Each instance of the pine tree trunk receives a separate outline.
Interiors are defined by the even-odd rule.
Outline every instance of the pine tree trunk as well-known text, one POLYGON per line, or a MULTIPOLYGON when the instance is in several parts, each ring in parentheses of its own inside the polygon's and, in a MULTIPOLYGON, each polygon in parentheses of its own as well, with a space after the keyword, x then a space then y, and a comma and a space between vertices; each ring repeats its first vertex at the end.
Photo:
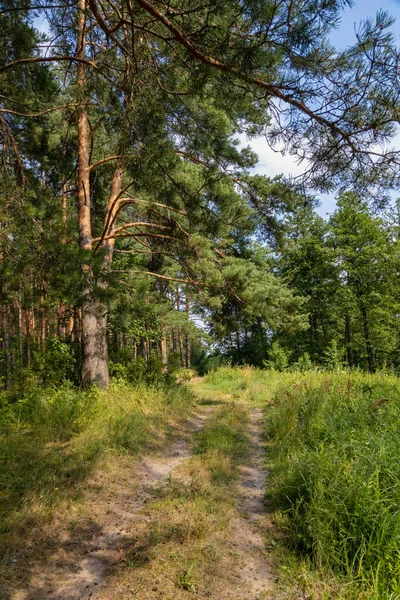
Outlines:
POLYGON ((366 308, 362 305, 360 309, 362 317, 364 333, 364 337, 366 349, 368 364, 368 368, 371 373, 375 370, 375 363, 374 359, 369 327, 369 322, 367 313, 366 308))
POLYGON ((5 357, 6 361, 5 368, 5 389, 10 391, 11 385, 11 378, 10 380, 11 372, 11 360, 9 340, 9 327, 7 315, 7 309, 8 308, 4 307, 3 312, 3 340, 5 357))
POLYGON ((164 371, 168 370, 167 369, 168 362, 167 345, 167 340, 165 335, 164 334, 161 338, 160 342, 161 348, 161 352, 162 362, 164 366, 164 371))
POLYGON ((40 311, 40 340, 39 345, 42 352, 45 352, 46 329, 46 310, 44 304, 45 298, 45 294, 44 287, 43 285, 40 300, 40 306, 41 304, 40 311))
POLYGON ((19 351, 19 366, 21 369, 24 365, 23 348, 23 317, 21 305, 18 302, 18 329, 19 351))
MULTIPOLYGON (((106 331, 107 315, 105 308, 93 295, 94 282, 91 267, 86 264, 83 268, 83 273, 87 283, 87 287, 84 293, 85 299, 82 304, 82 332, 83 354, 82 385, 88 386, 94 383, 102 387, 107 386, 109 382, 107 343, 106 331)), ((92 250, 91 218, 90 211, 90 186, 89 173, 90 141, 88 117, 85 103, 86 81, 86 68, 84 62, 78 63, 77 92, 79 105, 77 110, 78 152, 78 169, 77 173, 78 195, 79 241, 81 249, 88 252, 92 250)), ((86 59, 86 27, 85 18, 86 0, 78 0, 78 38, 77 57, 82 61, 86 59)))
POLYGON ((31 365, 31 347, 30 318, 29 312, 27 309, 25 312, 26 342, 27 365, 29 369, 31 365))
POLYGON ((83 346, 83 359, 82 382, 83 386, 86 387, 92 384, 96 384, 100 387, 106 387, 109 383, 108 358, 106 329, 107 325, 107 312, 106 307, 102 306, 98 301, 86 301, 83 306, 82 326, 83 346))
MULTIPOLYGON (((187 333, 185 337, 185 341, 186 361, 186 368, 190 369, 191 367, 191 342, 189 333, 187 333)), ((185 300, 187 317, 189 324, 190 312, 190 305, 189 294, 186 292, 185 300)))
POLYGON ((68 319, 66 325, 66 337, 71 341, 72 337, 74 329, 74 310, 73 306, 70 306, 68 310, 68 319))

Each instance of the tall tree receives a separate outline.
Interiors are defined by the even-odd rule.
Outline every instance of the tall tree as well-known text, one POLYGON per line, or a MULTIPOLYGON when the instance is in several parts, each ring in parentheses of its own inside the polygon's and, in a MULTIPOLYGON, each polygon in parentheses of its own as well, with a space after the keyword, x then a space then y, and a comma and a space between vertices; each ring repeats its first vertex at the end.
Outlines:
POLYGON ((396 342, 398 338, 399 290, 397 279, 394 275, 398 267, 398 242, 394 240, 392 231, 380 217, 370 214, 367 203, 351 192, 339 197, 337 210, 331 218, 331 243, 335 250, 340 273, 341 285, 346 291, 345 302, 347 322, 347 339, 350 340, 349 325, 351 311, 360 323, 366 361, 369 370, 373 371, 391 361, 396 351, 396 342))

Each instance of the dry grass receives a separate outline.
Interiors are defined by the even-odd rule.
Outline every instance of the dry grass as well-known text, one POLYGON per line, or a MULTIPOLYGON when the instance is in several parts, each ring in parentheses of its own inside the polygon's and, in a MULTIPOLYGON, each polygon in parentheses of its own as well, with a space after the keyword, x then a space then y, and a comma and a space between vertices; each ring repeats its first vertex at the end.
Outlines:
POLYGON ((57 390, 39 391, 12 405, 0 429, 0 600, 10 598, 12 590, 30 579, 36 563, 44 561, 58 550, 60 531, 69 531, 74 523, 80 519, 89 496, 107 494, 112 487, 115 474, 132 468, 132 456, 145 449, 165 445, 179 423, 187 418, 194 406, 194 396, 180 385, 171 389, 159 389, 143 386, 133 387, 121 382, 102 392, 79 392, 70 388, 57 390))

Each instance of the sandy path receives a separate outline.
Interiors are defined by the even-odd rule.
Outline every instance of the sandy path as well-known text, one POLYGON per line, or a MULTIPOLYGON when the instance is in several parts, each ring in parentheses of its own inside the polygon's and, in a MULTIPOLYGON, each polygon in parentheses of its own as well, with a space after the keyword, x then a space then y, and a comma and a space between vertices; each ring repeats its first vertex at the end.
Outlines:
POLYGON ((109 492, 86 502, 85 514, 90 513, 89 518, 80 519, 77 527, 72 530, 62 527, 56 534, 56 538, 53 543, 54 550, 46 560, 46 567, 43 571, 43 564, 32 575, 28 589, 14 590, 10 600, 85 600, 92 597, 95 591, 105 580, 111 568, 123 559, 123 547, 129 539, 127 531, 132 530, 135 521, 142 518, 138 513, 153 496, 152 491, 169 478, 172 471, 190 456, 190 436, 202 427, 213 407, 202 407, 202 413, 194 416, 182 428, 179 438, 168 447, 161 456, 148 455, 141 458, 113 484, 109 492))
POLYGON ((238 489, 239 514, 232 522, 232 528, 230 537, 232 552, 236 558, 235 584, 231 590, 226 593, 225 598, 231 598, 237 600, 266 600, 273 597, 271 596, 274 580, 271 566, 266 555, 265 541, 262 535, 262 528, 266 526, 266 515, 264 501, 265 483, 267 472, 264 466, 265 457, 262 430, 262 409, 255 409, 250 413, 249 422, 249 452, 246 464, 241 467, 241 471, 238 489))

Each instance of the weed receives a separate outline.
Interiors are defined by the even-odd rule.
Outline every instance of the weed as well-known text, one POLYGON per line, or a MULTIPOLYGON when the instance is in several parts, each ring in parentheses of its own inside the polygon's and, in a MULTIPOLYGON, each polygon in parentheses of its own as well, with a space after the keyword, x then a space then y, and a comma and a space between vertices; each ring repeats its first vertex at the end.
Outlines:
POLYGON ((196 592, 196 587, 194 581, 193 574, 195 565, 192 562, 188 567, 183 569, 179 575, 177 579, 177 586, 182 589, 191 592, 196 592))

